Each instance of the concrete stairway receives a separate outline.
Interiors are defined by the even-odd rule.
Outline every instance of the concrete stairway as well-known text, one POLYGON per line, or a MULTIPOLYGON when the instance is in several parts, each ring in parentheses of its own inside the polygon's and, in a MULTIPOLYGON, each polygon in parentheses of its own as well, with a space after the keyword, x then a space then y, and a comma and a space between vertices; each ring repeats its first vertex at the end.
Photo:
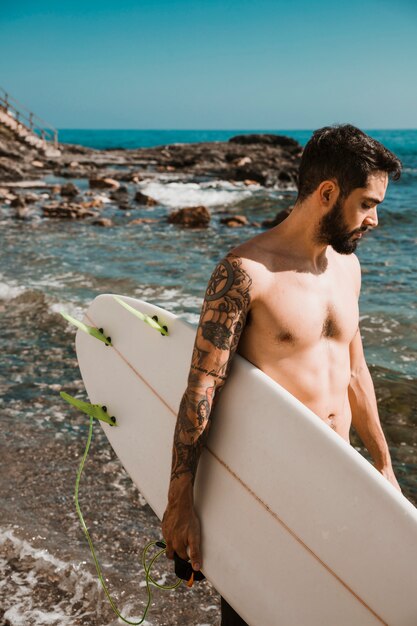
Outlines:
POLYGON ((16 107, 17 101, 0 87, 0 125, 6 128, 20 141, 42 153, 49 158, 59 157, 61 153, 57 146, 57 131, 52 127, 45 123, 34 114, 23 106, 16 107), (51 137, 51 140, 47 141, 47 137, 51 137))

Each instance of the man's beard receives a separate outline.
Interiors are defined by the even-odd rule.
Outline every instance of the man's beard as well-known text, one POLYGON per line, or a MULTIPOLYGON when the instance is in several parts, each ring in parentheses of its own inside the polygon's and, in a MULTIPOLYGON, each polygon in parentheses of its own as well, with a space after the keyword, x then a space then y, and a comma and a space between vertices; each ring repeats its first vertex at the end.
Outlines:
POLYGON ((339 197, 330 211, 320 220, 316 233, 316 239, 318 243, 324 243, 330 245, 337 252, 341 254, 352 254, 356 249, 358 240, 352 237, 354 234, 366 232, 367 228, 361 228, 349 231, 343 215, 343 203, 339 197))

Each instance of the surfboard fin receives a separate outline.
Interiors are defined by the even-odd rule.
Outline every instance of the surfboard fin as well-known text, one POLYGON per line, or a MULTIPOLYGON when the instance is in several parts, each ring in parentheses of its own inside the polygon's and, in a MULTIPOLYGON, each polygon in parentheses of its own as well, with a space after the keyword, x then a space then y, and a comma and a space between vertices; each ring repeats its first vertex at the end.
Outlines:
POLYGON ((139 311, 133 307, 117 296, 114 295, 113 298, 120 304, 138 318, 143 321, 156 330, 157 330, 163 335, 168 335, 168 330, 167 326, 159 324, 157 316, 152 317, 139 311))
POLYGON ((117 421, 115 416, 109 416, 107 412, 107 407, 96 404, 93 404, 77 399, 65 392, 61 391, 60 396, 67 402, 84 413, 92 417, 101 421, 105 422, 111 426, 117 426, 117 421))
POLYGON ((107 346, 112 346, 111 337, 106 337, 102 328, 99 329, 95 327, 86 324, 74 318, 65 312, 61 311, 60 313, 67 321, 81 330, 101 341, 107 346))

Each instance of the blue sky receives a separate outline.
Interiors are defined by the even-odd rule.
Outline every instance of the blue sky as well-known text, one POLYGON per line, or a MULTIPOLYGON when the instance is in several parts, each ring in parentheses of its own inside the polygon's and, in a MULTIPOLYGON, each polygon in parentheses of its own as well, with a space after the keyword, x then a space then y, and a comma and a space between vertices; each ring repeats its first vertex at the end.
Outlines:
POLYGON ((417 3, 412 0, 352 0, 345 5, 330 1, 282 0, 183 0, 55 1, 35 0, 28 2, 16 0, 12 3, 0 2, 0 85, 42 117, 59 128, 222 129, 311 129, 335 122, 350 122, 362 128, 417 128, 417 3))

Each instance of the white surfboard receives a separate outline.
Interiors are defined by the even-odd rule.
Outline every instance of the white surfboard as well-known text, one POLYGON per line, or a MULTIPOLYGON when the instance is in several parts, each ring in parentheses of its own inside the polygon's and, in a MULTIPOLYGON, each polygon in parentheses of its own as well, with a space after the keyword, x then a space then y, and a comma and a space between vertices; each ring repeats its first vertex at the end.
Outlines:
MULTIPOLYGON (((217 406, 207 444, 201 456, 195 484, 195 503, 202 527, 203 573, 250 626, 417 626, 417 510, 370 463, 292 395, 250 363, 235 354, 232 369, 217 406)), ((135 484, 161 520, 166 505, 170 475, 173 435, 179 404, 186 385, 196 329, 169 312, 145 302, 119 296, 142 313, 158 316, 159 322, 168 326, 169 336, 163 336, 124 308, 110 295, 99 295, 92 303, 83 320, 111 335, 111 347, 78 329, 76 347, 80 369, 90 401, 108 406, 108 412, 117 418, 118 428, 101 423, 111 444, 135 484)))

